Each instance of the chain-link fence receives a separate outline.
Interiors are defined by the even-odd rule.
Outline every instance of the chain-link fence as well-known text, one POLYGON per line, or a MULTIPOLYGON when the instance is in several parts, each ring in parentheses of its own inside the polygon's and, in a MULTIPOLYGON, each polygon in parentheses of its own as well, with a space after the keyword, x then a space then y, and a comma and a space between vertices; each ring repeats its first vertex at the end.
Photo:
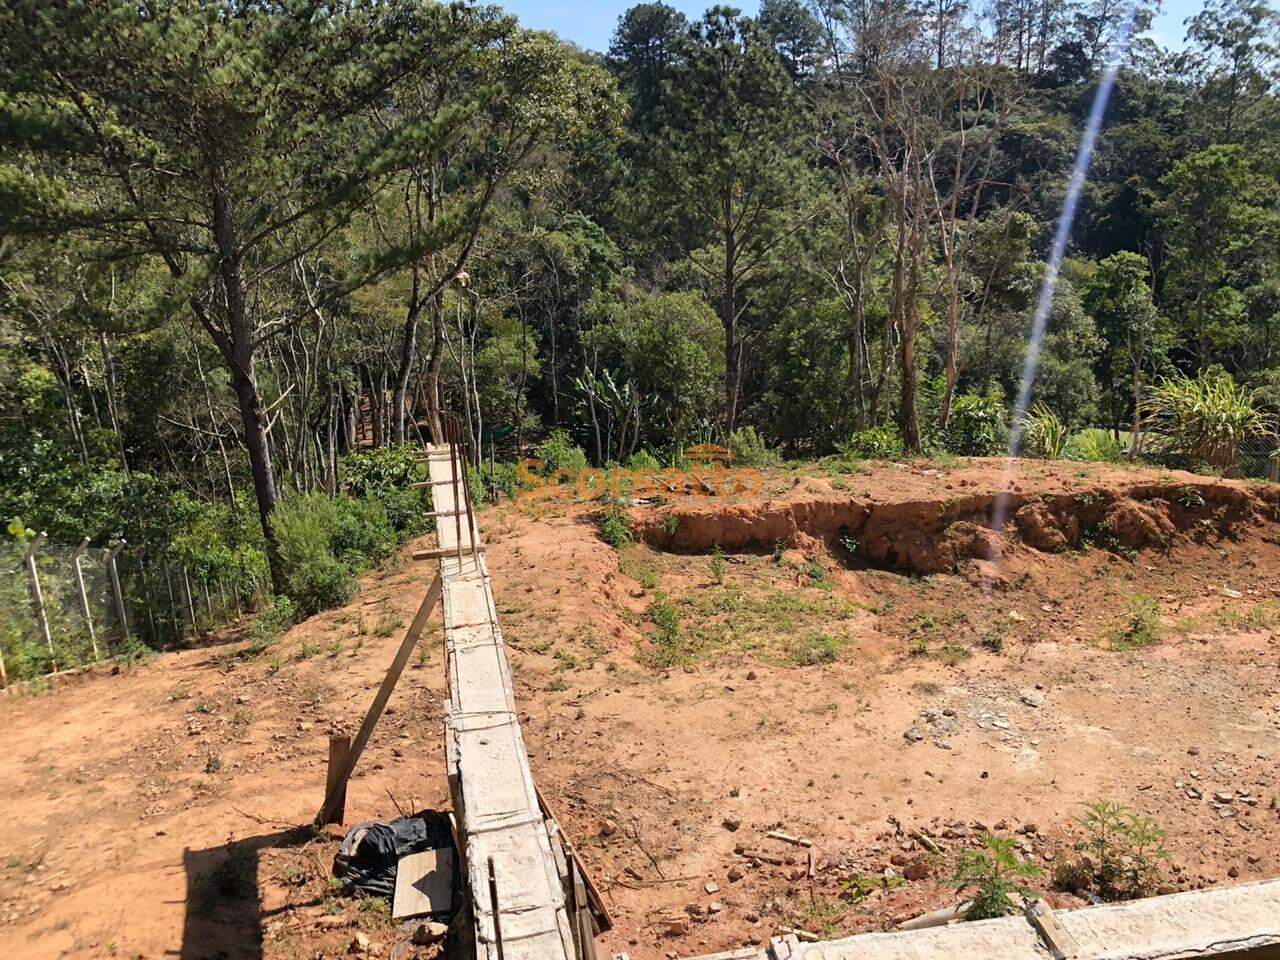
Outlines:
POLYGON ((1280 451, 1275 438, 1263 439, 1251 439, 1240 445, 1238 471, 1242 477, 1280 481, 1280 451))
POLYGON ((150 557, 120 541, 104 546, 55 544, 41 534, 28 542, 12 541, 0 545, 0 683, 9 684, 103 660, 136 658, 146 651, 177 647, 260 606, 265 592, 260 582, 203 576, 166 557, 150 557))

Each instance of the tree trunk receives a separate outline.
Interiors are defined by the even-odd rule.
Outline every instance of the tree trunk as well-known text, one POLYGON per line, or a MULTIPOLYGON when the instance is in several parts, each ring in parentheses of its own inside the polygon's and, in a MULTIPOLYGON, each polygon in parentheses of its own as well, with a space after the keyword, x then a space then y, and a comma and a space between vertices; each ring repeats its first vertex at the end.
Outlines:
MULTIPOLYGON (((409 384, 417 353, 418 327, 422 304, 420 298, 420 270, 416 262, 412 268, 412 285, 404 328, 399 365, 393 391, 391 432, 393 442, 400 444, 406 442, 407 398, 409 384)), ((433 357, 435 352, 433 343, 433 357)))
POLYGON ((736 237, 732 216, 732 197, 727 191, 723 198, 725 252, 724 287, 722 310, 722 321, 725 337, 725 390, 726 394, 725 427, 726 435, 731 434, 736 428, 741 377, 739 347, 736 336, 737 305, 736 274, 736 237))
POLYGON ((276 538, 269 519, 277 503, 277 494, 267 435, 268 418, 260 396, 256 377, 253 330, 248 317, 247 290, 241 254, 235 232, 232 206, 223 181, 216 175, 213 180, 213 227, 220 254, 220 265, 228 318, 227 341, 222 345, 230 369, 232 385, 238 400, 268 562, 274 588, 283 591, 284 579, 276 538))

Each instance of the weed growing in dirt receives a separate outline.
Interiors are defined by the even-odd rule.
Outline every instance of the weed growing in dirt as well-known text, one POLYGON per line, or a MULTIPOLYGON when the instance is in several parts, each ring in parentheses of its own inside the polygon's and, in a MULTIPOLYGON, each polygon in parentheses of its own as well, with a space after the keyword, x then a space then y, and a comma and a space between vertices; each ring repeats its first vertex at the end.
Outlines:
POLYGON ((169 695, 169 702, 176 702, 188 699, 192 696, 190 691, 183 688, 175 688, 169 695))
POLYGON ((546 689, 550 692, 564 692, 571 689, 567 679, 562 676, 557 676, 548 684, 546 689))
POLYGON ((1258 603, 1243 611, 1230 608, 1218 612, 1217 618, 1220 625, 1227 628, 1245 630, 1264 629, 1280 624, 1280 604, 1270 603, 1258 603))
POLYGON ((828 577, 827 572, 821 563, 815 560, 808 565, 807 572, 808 576, 813 585, 821 589, 833 589, 834 586, 828 577))
POLYGON ((1064 890, 1077 893, 1091 891, 1105 902, 1143 898, 1154 893, 1162 879, 1161 862, 1169 858, 1171 853, 1162 845, 1168 833, 1152 818, 1135 813, 1125 806, 1101 800, 1087 805, 1084 814, 1078 821, 1085 835, 1076 845, 1077 856, 1061 865, 1055 873, 1055 885, 1064 890))
POLYGON ((374 636, 382 638, 389 637, 399 629, 403 623, 403 618, 390 614, 386 614, 381 617, 375 625, 373 629, 374 636))
POLYGON ((341 639, 337 639, 332 642, 329 648, 329 656, 331 659, 335 659, 341 654, 343 647, 341 639))
POLYGON ((688 655, 681 633, 681 617, 678 608, 661 595, 648 607, 647 616, 655 627, 650 635, 654 648, 650 658, 657 667, 669 667, 682 662, 688 655))
POLYGON ((207 758, 204 770, 208 774, 213 774, 222 769, 222 761, 219 755, 215 754, 209 754, 207 758))
POLYGON ((818 634, 800 641, 789 653, 787 659, 790 664, 799 667, 808 667, 835 662, 845 642, 828 634, 818 634))
POLYGON ((996 620, 983 628, 980 635, 979 641, 983 647, 993 653, 999 654, 1003 652, 1008 628, 1007 622, 1000 620, 996 620))
POLYGON ((320 653, 320 647, 318 643, 311 641, 303 641, 294 658, 301 662, 309 659, 320 653))
POLYGON ((1043 871, 1038 865, 1024 861, 1015 853, 1015 840, 986 833, 982 835, 983 849, 962 852, 950 882, 962 899, 967 895, 970 903, 965 915, 966 922, 1009 916, 1019 908, 1014 895, 1029 897, 1034 893, 1022 882, 1040 877, 1043 871))
POLYGON ((284 658, 279 654, 274 654, 269 660, 267 666, 267 671, 269 675, 278 674, 284 665, 284 658))
POLYGON ((713 544, 712 567, 713 578, 717 584, 724 584, 726 569, 725 555, 719 544, 713 544))
POLYGON ((1160 640, 1163 627, 1158 600, 1146 595, 1136 594, 1127 599, 1125 612, 1117 623, 1107 630, 1102 639, 1105 646, 1112 651, 1124 652, 1148 646, 1160 640))
POLYGON ((605 508, 602 516, 601 527, 601 537, 616 549, 620 549, 633 541, 633 534, 631 529, 630 516, 625 504, 621 502, 611 502, 605 508))

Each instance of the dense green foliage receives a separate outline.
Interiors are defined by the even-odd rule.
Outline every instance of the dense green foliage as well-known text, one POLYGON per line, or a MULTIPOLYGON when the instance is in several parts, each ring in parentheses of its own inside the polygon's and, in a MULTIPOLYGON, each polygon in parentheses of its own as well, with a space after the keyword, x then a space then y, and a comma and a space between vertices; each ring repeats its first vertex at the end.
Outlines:
POLYGON ((499 8, 415 0, 247 0, 72 3, 59 0, 0 0, 0 509, 68 544, 124 538, 146 557, 194 570, 203 582, 269 583, 303 612, 348 596, 354 576, 422 522, 415 467, 401 445, 440 438, 448 414, 469 434, 475 495, 488 500, 520 488, 513 462, 534 455, 546 474, 612 464, 675 465, 693 443, 719 442, 753 465, 785 457, 1000 453, 1020 439, 1034 456, 1106 459, 1134 456, 1262 476, 1269 470, 1280 390, 1280 23, 1269 0, 1209 0, 1174 53, 1147 36, 1152 5, 1082 0, 997 4, 766 0, 754 18, 722 6, 692 19, 657 1, 627 11, 607 53, 585 52, 521 26, 499 8), (1109 63, 1117 80, 1046 319, 1027 410, 1015 409, 1045 264, 1087 115, 1109 63))

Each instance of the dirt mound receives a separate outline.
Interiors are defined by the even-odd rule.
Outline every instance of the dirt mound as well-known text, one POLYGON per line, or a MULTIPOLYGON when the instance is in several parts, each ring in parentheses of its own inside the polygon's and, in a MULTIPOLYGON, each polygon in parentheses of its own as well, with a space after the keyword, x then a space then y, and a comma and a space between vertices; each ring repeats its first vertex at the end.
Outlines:
POLYGON ((957 497, 876 501, 867 494, 802 489, 779 498, 725 503, 691 498, 660 508, 646 507, 633 510, 633 528, 650 547, 671 551, 705 551, 718 544, 724 550, 792 547, 803 534, 842 547, 869 565, 928 574, 952 571, 963 560, 989 560, 1020 544, 1041 552, 1060 552, 1093 544, 1121 550, 1170 549, 1180 537, 1198 541, 1263 531, 1280 520, 1280 488, 1198 477, 1151 480, 1135 470, 1131 481, 1069 492, 1060 489, 1030 489, 1016 484, 1009 492, 973 492, 957 497))

